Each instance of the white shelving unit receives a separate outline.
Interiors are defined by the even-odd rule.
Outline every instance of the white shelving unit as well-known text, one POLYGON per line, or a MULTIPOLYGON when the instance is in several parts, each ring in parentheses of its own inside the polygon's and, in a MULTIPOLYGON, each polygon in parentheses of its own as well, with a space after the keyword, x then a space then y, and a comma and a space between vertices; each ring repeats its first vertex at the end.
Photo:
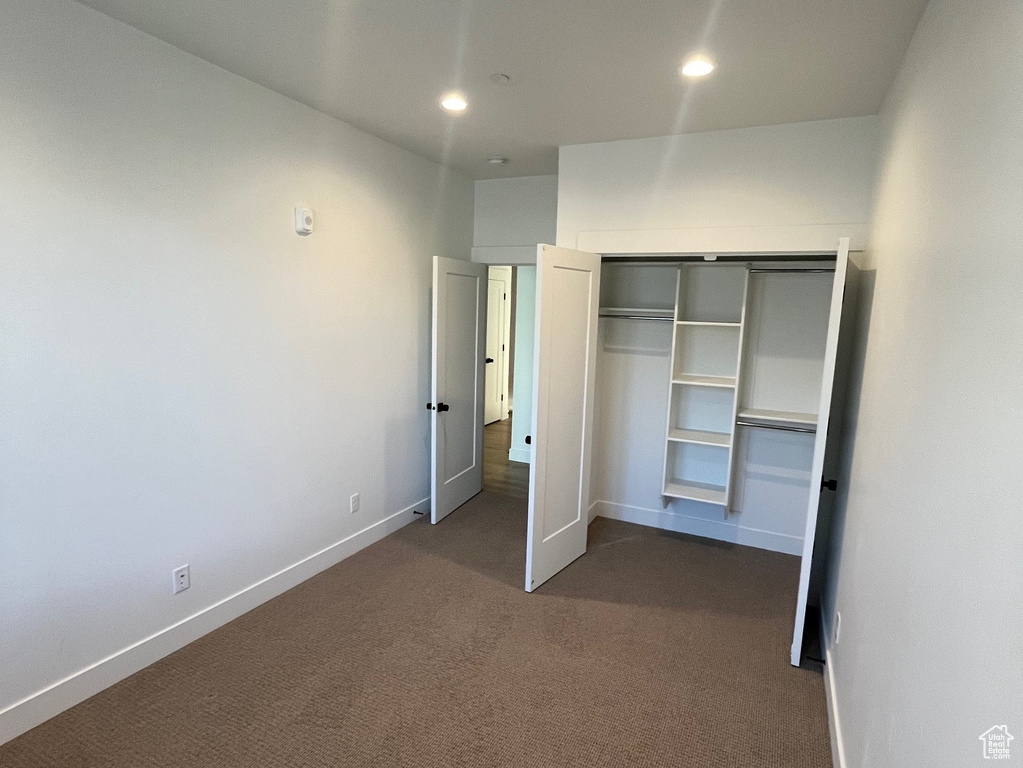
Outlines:
POLYGON ((671 358, 671 377, 668 415, 665 437, 663 499, 665 507, 675 498, 721 506, 726 516, 729 504, 732 462, 748 277, 746 265, 728 266, 688 264, 678 267, 671 358))

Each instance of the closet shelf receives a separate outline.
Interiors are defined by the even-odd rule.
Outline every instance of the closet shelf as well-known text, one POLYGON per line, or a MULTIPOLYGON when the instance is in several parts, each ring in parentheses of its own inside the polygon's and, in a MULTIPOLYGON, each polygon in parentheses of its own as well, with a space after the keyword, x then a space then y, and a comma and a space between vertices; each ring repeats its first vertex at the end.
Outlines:
POLYGON ((736 386, 736 377, 709 376, 686 374, 676 376, 673 380, 673 384, 709 387, 732 388, 736 386))
POLYGON ((726 494, 724 487, 716 485, 691 481, 675 480, 667 484, 663 493, 665 497, 691 500, 720 505, 724 505, 726 494))
POLYGON ((787 428, 815 429, 817 425, 817 415, 810 413, 793 412, 765 409, 748 408, 739 410, 736 420, 753 423, 760 423, 766 426, 771 426, 787 428))
POLYGON ((731 444, 731 435, 728 433, 722 433, 706 431, 686 429, 670 429, 668 437, 669 441, 700 444, 710 446, 729 447, 731 444))
POLYGON ((703 321, 684 320, 679 320, 676 324, 683 326, 708 327, 739 328, 743 325, 739 322, 703 321))
POLYGON ((600 307, 597 314, 601 317, 628 319, 641 319, 674 321, 674 308, 668 308, 661 309, 639 308, 615 307, 600 307))

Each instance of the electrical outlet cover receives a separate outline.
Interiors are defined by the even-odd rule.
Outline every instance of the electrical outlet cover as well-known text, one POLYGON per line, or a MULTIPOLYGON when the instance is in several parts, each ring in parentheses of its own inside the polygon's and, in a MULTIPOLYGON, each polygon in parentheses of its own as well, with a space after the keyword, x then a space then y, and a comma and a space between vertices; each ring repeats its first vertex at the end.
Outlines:
POLYGON ((173 571, 173 595, 190 588, 190 572, 187 564, 173 571))

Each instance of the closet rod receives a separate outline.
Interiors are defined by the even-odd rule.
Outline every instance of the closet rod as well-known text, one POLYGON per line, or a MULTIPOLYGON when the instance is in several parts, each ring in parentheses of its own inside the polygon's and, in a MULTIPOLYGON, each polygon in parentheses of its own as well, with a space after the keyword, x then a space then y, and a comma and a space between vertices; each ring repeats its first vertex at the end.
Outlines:
POLYGON ((701 255, 687 254, 601 255, 601 260, 605 263, 620 263, 638 265, 653 265, 658 264, 671 265, 696 263, 701 264, 737 264, 754 262, 763 263, 792 263, 835 262, 835 252, 822 252, 816 254, 812 253, 800 254, 769 254, 765 253, 747 254, 717 254, 710 260, 701 255))
POLYGON ((674 322, 674 317, 663 317, 640 315, 631 315, 613 314, 599 313, 598 317, 636 320, 645 320, 669 322, 674 322))
POLYGON ((781 431, 785 431, 810 434, 816 434, 816 427, 802 427, 774 424, 736 420, 737 426, 771 429, 781 431))
POLYGON ((750 268, 749 273, 831 273, 835 272, 835 268, 750 268))

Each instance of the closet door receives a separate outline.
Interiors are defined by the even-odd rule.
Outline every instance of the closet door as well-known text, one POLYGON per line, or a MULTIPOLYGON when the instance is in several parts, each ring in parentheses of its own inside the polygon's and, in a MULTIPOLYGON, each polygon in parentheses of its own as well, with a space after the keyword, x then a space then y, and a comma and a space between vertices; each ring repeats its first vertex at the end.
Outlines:
POLYGON ((585 552, 587 535, 597 328, 601 260, 597 255, 542 244, 538 248, 537 268, 532 430, 534 453, 530 476, 525 588, 529 593, 585 552))
POLYGON ((482 490, 484 391, 484 366, 487 304, 487 267, 482 265, 434 255, 433 270, 432 348, 431 413, 431 520, 434 524, 482 490))
MULTIPOLYGON (((810 477, 811 489, 806 520, 793 640, 791 648, 791 662, 795 667, 800 664, 816 531, 821 499, 821 490, 831 414, 835 374, 846 289, 848 269, 849 238, 841 238, 837 255, 825 350, 818 415, 810 477)), ((840 418, 842 414, 835 414, 836 418, 840 418)))

